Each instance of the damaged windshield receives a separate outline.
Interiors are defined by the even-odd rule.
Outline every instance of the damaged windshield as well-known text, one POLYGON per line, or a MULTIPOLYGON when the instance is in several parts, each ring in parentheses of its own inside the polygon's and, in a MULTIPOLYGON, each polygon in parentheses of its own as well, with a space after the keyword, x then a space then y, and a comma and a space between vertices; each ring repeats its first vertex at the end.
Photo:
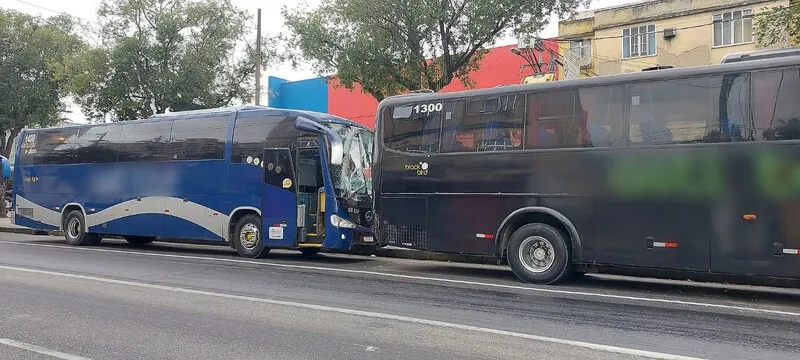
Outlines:
POLYGON ((368 130, 359 127, 336 124, 327 124, 340 136, 343 146, 343 160, 341 165, 331 165, 331 173, 337 196, 348 199, 358 200, 372 195, 373 190, 372 185, 371 173, 373 142, 373 134, 368 130))

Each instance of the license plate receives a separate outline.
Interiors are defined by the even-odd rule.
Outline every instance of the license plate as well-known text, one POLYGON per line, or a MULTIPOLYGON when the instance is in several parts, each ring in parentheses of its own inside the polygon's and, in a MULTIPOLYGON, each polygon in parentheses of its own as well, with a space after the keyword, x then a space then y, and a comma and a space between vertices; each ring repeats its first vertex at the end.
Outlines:
POLYGON ((364 236, 363 241, 366 242, 370 243, 374 241, 373 237, 371 236, 364 236))

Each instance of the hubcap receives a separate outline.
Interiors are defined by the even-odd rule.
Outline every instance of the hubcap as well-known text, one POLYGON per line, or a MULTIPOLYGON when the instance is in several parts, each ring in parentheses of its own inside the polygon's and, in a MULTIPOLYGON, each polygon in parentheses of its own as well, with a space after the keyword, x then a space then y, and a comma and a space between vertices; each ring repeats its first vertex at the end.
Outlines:
POLYGON ((69 220, 67 227, 68 235, 72 238, 76 238, 79 236, 81 229, 80 221, 76 218, 73 218, 69 220))
POLYGON ((536 273, 544 272, 551 268, 555 260, 554 249, 551 243, 546 238, 539 236, 533 236, 525 239, 520 246, 519 253, 519 258, 522 264, 528 271, 536 273))
POLYGON ((247 224, 242 227, 239 237, 241 246, 246 249, 251 250, 255 248, 258 242, 259 236, 259 231, 257 226, 253 224, 247 224))

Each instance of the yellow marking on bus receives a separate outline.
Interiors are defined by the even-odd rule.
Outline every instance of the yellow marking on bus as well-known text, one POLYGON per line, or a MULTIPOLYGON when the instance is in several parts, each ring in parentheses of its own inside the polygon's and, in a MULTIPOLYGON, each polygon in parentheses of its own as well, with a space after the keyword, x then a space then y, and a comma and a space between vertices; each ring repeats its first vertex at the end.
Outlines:
POLYGON ((308 243, 302 243, 297 245, 299 246, 297 247, 315 247, 322 248, 322 244, 308 243))

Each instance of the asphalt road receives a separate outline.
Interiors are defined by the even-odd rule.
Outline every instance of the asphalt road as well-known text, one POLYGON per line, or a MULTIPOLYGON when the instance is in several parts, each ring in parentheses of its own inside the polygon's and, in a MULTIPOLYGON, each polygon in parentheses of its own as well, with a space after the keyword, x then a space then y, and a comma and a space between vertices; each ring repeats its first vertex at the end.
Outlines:
POLYGON ((65 246, 59 238, 0 233, 0 359, 427 359, 621 359, 689 357, 711 359, 800 359, 800 290, 594 276, 589 276, 562 286, 534 286, 518 282, 507 268, 326 254, 307 260, 292 252, 277 252, 264 260, 244 260, 225 247, 167 244, 155 244, 136 248, 114 241, 99 247, 79 248, 65 246))

